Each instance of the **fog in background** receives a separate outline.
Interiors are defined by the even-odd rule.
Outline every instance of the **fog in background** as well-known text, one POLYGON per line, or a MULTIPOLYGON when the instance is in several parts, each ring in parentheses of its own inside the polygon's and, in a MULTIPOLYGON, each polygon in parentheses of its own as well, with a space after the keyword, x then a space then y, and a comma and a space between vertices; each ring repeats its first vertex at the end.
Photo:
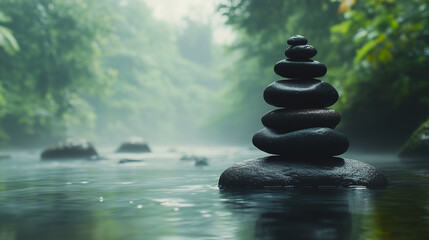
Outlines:
POLYGON ((319 52, 315 59, 328 65, 328 74, 321 79, 334 85, 340 93, 340 101, 333 106, 344 117, 338 129, 350 136, 352 147, 375 150, 380 149, 398 149, 410 135, 427 117, 429 103, 428 62, 428 1, 375 1, 297 1, 214 0, 210 1, 188 0, 175 1, 165 0, 78 0, 74 1, 52 0, 25 1, 0 0, 0 142, 3 147, 43 146, 68 137, 83 137, 99 144, 116 144, 131 136, 143 136, 149 143, 161 145, 215 144, 224 145, 251 145, 251 137, 262 125, 259 118, 273 108, 263 101, 262 94, 267 84, 280 79, 272 70, 275 63, 283 58, 287 39, 294 34, 303 34, 319 52))

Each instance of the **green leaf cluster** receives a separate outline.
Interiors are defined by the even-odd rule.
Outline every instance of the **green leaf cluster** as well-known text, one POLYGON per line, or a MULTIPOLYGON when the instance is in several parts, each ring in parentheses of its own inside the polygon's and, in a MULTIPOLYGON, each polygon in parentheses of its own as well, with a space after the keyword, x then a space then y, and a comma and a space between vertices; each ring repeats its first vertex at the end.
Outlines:
MULTIPOLYGON (((0 45, 7 53, 11 55, 15 53, 17 51, 19 51, 19 46, 10 29, 7 28, 1 25, 0 26, 0 45)), ((10 22, 11 18, 7 16, 2 12, 0 10, 0 23, 10 22)))
POLYGON ((429 49, 427 45, 429 17, 429 2, 424 0, 392 0, 386 1, 372 0, 359 1, 343 14, 344 18, 342 22, 331 27, 331 41, 337 46, 342 46, 352 58, 346 60, 339 75, 344 79, 342 84, 343 92, 339 108, 343 114, 344 128, 352 134, 362 133, 368 136, 372 135, 374 140, 381 141, 386 138, 395 145, 401 143, 427 116, 429 105, 427 94, 429 90, 428 74, 429 54, 429 49))

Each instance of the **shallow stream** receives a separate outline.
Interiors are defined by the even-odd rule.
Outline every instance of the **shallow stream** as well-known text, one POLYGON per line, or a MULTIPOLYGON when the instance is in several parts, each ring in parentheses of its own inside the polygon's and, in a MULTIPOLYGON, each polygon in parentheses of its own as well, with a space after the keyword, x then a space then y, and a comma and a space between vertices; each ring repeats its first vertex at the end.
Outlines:
POLYGON ((97 240, 118 239, 311 239, 414 239, 418 240, 429 239, 429 163, 405 163, 398 160, 394 154, 389 155, 353 154, 346 156, 373 164, 385 174, 390 184, 386 190, 372 190, 361 188, 291 188, 238 191, 224 191, 217 188, 217 181, 223 170, 237 162, 251 158, 266 156, 262 152, 245 148, 155 148, 153 153, 143 154, 114 154, 113 149, 105 148, 100 151, 109 160, 89 161, 40 161, 40 151, 5 151, 0 154, 9 154, 12 158, 0 160, 0 240, 19 239, 93 239, 97 240), (208 157, 208 166, 195 166, 194 161, 179 160, 183 155, 195 155, 208 157), (120 159, 136 159, 144 161, 119 164, 120 159))

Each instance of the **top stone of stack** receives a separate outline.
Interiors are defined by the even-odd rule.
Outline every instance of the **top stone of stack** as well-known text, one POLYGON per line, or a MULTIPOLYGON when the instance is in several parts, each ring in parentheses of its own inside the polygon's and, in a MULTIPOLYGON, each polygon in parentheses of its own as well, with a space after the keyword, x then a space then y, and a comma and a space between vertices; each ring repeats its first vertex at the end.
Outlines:
POLYGON ((317 49, 310 45, 307 45, 307 39, 300 35, 296 35, 288 39, 287 43, 292 46, 285 51, 285 56, 291 60, 308 60, 315 56, 317 53, 317 49))
POLYGON ((301 45, 306 45, 308 42, 308 40, 304 37, 300 35, 296 35, 294 36, 293 36, 287 40, 287 44, 292 46, 301 45))
POLYGON ((307 45, 307 39, 300 35, 296 35, 288 39, 287 43, 291 46, 285 51, 285 55, 287 59, 282 60, 277 63, 274 68, 275 73, 283 77, 288 78, 308 78, 321 77, 325 75, 327 71, 327 69, 325 65, 317 61, 311 60, 312 57, 316 56, 317 52, 316 48, 310 45, 307 45))

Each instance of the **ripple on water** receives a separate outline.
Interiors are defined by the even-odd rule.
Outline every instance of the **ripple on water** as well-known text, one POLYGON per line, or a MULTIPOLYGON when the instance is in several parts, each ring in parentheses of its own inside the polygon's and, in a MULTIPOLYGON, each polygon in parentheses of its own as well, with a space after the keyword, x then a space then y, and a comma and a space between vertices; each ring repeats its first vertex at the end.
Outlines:
POLYGON ((163 199, 154 199, 152 200, 159 203, 163 206, 170 207, 192 207, 196 205, 189 203, 188 203, 183 199, 161 198, 163 199))
POLYGON ((180 192, 206 192, 210 187, 210 185, 183 185, 174 189, 175 191, 180 192))

